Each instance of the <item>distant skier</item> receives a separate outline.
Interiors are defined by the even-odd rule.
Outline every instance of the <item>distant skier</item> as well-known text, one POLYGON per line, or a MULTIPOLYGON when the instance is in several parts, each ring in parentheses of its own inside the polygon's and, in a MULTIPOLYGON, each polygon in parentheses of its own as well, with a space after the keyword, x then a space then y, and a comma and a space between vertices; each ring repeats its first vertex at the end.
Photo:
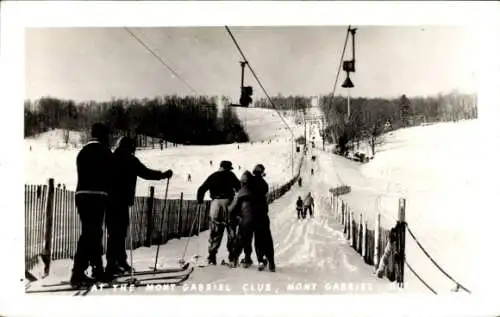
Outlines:
POLYGON ((305 218, 305 215, 303 211, 303 206, 304 208, 303 202, 300 196, 299 196, 296 202, 297 219, 300 220, 301 218, 305 218))
POLYGON ((112 183, 109 208, 106 212, 106 224, 108 235, 106 255, 107 262, 106 269, 106 275, 111 276, 133 270, 127 262, 127 255, 125 245, 128 229, 130 224, 129 213, 129 207, 134 205, 137 177, 148 180, 159 180, 172 177, 172 170, 163 171, 149 169, 134 155, 136 150, 136 144, 135 140, 129 137, 123 137, 118 140, 118 146, 112 155, 113 161, 113 171, 111 183, 112 183))
POLYGON ((314 175, 314 170, 315 169, 311 168, 311 175, 314 175))
POLYGON ((191 174, 188 174, 188 176, 187 181, 190 182, 192 181, 191 174))
POLYGON ((210 166, 214 165, 213 164, 212 160, 209 161, 210 166))
POLYGON ((300 188, 302 185, 302 179, 300 176, 298 179, 298 184, 300 188))
POLYGON ((305 198, 304 201, 304 209, 303 214, 305 219, 307 215, 307 211, 309 211, 310 218, 311 217, 313 217, 314 209, 314 200, 311 194, 311 192, 309 192, 305 198))
POLYGON ((208 252, 209 250, 208 263, 216 266, 216 255, 222 241, 224 231, 227 230, 228 237, 227 242, 227 248, 231 255, 235 235, 234 228, 230 226, 228 207, 232 200, 235 194, 240 188, 240 182, 233 172, 232 162, 228 161, 221 161, 219 170, 210 175, 199 188, 197 192, 197 200, 199 204, 203 203, 205 193, 209 190, 212 201, 210 206, 209 217, 210 218, 209 227, 210 231, 208 252))

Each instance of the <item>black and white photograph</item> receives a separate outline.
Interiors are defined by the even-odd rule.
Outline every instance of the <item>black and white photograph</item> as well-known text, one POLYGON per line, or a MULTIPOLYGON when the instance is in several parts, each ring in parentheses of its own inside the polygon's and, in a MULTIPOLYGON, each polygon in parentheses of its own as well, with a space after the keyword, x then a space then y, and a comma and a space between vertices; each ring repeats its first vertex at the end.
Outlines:
POLYGON ((476 166, 495 165, 494 145, 486 142, 480 118, 480 31, 472 26, 431 24, 385 25, 358 23, 295 25, 230 24, 221 19, 217 25, 141 26, 137 25, 34 27, 24 28, 24 55, 23 138, 20 148, 24 187, 24 276, 20 277, 26 297, 116 297, 196 295, 303 295, 305 299, 320 295, 422 295, 467 296, 496 293, 500 275, 493 270, 498 245, 486 227, 496 209, 493 196, 485 199, 483 173, 476 166))

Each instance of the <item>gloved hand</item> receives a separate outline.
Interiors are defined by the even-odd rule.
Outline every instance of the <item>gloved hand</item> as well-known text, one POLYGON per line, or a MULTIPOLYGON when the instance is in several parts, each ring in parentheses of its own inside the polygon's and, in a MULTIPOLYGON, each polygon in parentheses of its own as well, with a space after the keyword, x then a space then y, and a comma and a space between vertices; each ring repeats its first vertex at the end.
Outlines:
POLYGON ((170 170, 168 170, 164 172, 163 173, 164 178, 168 178, 169 179, 171 178, 173 174, 172 170, 168 169, 170 170))

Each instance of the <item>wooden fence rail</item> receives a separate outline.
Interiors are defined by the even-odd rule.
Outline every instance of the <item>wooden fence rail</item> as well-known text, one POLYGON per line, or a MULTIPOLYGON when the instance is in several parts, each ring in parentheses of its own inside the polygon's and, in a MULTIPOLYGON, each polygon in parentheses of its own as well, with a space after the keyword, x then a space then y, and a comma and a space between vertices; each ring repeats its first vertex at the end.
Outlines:
POLYGON ((344 226, 343 231, 350 244, 360 255, 368 265, 376 266, 379 277, 385 276, 391 281, 397 281, 400 287, 403 287, 404 281, 405 236, 405 199, 399 199, 398 222, 390 229, 383 228, 380 224, 380 214, 378 214, 375 223, 370 225, 363 217, 362 212, 356 217, 354 212, 350 209, 347 203, 330 191, 331 197, 330 203, 335 216, 336 221, 344 226))
MULTIPOLYGON (((50 263, 53 260, 72 258, 76 251, 77 244, 81 231, 81 226, 75 203, 75 192, 60 188, 55 188, 53 179, 50 179, 48 185, 25 185, 25 268, 27 272, 36 265, 39 255, 45 262, 45 274, 49 275, 50 263)), ((200 232, 207 230, 209 226, 209 211, 210 201, 206 201, 200 205, 194 200, 184 200, 182 192, 180 199, 173 199, 167 200, 154 198, 154 187, 150 187, 149 197, 135 197, 134 205, 130 209, 131 218, 130 223, 133 228, 132 247, 127 236, 126 243, 127 249, 167 243, 169 239, 185 237, 191 233, 195 235, 199 234, 197 224, 190 233, 193 221, 198 221, 197 216, 198 207, 200 208, 201 218, 200 232)), ((301 160, 297 176, 282 186, 272 188, 268 195, 268 204, 279 198, 291 188, 298 178, 302 164, 301 160)), ((105 226, 103 226, 103 241, 104 253, 106 249, 107 234, 105 226)))

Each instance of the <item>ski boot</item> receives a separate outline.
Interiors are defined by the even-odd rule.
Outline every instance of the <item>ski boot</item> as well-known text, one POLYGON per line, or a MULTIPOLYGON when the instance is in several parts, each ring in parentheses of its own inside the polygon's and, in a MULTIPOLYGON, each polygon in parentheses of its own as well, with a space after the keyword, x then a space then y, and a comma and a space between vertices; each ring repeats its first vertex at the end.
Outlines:
POLYGON ((108 283, 112 281, 113 279, 113 275, 112 275, 107 272, 105 272, 103 268, 99 268, 93 267, 92 272, 92 277, 95 281, 104 283, 108 283))
POLYGON ((73 273, 70 279, 70 285, 75 288, 88 287, 94 284, 95 284, 96 280, 90 277, 89 277, 84 273, 73 273))
POLYGON ((264 258, 260 260, 258 264, 258 269, 259 271, 263 271, 267 265, 268 263, 267 259, 265 258, 264 258))
POLYGON ((236 260, 234 261, 230 259, 226 260, 224 258, 221 262, 221 265, 223 265, 227 266, 231 268, 237 268, 238 265, 236 260))
POLYGON ((123 269, 116 265, 107 265, 105 269, 105 274, 109 276, 119 276, 126 272, 123 269))
POLYGON ((269 268, 270 272, 276 272, 276 267, 274 261, 270 262, 269 263, 269 268))
POLYGON ((118 268, 124 272, 130 273, 134 270, 133 269, 126 261, 123 262, 118 265, 118 268))
POLYGON ((208 258, 207 259, 208 264, 211 265, 217 265, 216 256, 215 254, 209 254, 208 258))
POLYGON ((243 268, 247 268, 251 266, 253 264, 253 260, 252 262, 251 258, 245 258, 241 260, 240 264, 241 264, 243 268))

